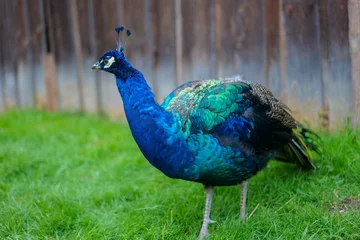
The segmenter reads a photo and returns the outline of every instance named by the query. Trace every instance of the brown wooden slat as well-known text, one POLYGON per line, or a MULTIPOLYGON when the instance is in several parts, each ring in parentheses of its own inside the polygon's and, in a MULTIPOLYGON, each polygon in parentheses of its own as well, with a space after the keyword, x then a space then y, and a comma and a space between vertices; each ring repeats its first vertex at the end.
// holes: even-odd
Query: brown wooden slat
POLYGON ((279 10, 279 0, 265 0, 264 5, 265 3, 265 15, 264 19, 265 23, 264 29, 265 33, 265 68, 264 72, 265 78, 265 85, 270 88, 270 89, 276 97, 281 97, 282 86, 281 86, 280 63, 280 24, 279 17, 280 19, 279 10))
MULTIPOLYGON (((116 38, 115 27, 118 26, 117 5, 117 0, 110 0, 105 4, 100 1, 94 1, 94 10, 95 26, 97 55, 97 60, 106 52, 116 47, 116 38)), ((123 112, 122 104, 119 95, 115 82, 115 77, 107 73, 102 71, 98 71, 99 77, 99 81, 97 87, 100 87, 101 95, 102 110, 106 113, 113 117, 120 116, 123 112)), ((126 49, 124 54, 127 56, 126 49)))
POLYGON ((319 2, 320 34, 321 47, 322 59, 322 89, 323 87, 322 96, 322 110, 320 114, 321 122, 322 127, 327 130, 330 126, 329 117, 329 96, 328 92, 329 78, 329 24, 329 0, 323 0, 319 2))
POLYGON ((45 36, 46 42, 46 51, 43 56, 43 61, 42 59, 43 64, 45 80, 46 94, 46 106, 49 111, 54 111, 59 109, 59 91, 57 78, 56 74, 57 70, 54 53, 56 48, 55 41, 55 36, 54 38, 55 33, 54 24, 51 13, 52 13, 52 9, 51 2, 46 0, 42 2, 43 4, 44 18, 42 19, 46 28, 46 32, 45 36))
POLYGON ((216 57, 217 57, 216 44, 216 0, 209 0, 209 6, 208 13, 209 23, 208 21, 209 29, 209 40, 208 38, 209 44, 209 72, 210 78, 215 78, 217 75, 217 68, 216 57))
POLYGON ((351 54, 352 76, 353 110, 353 116, 352 120, 353 124, 360 125, 360 4, 358 0, 349 0, 348 6, 349 16, 349 28, 350 50, 351 54))
POLYGON ((352 113, 352 104, 351 106, 352 99, 351 72, 351 63, 349 45, 349 23, 347 7, 347 0, 330 0, 328 5, 329 13, 328 23, 329 27, 328 62, 329 63, 328 84, 326 88, 328 91, 328 98, 330 115, 329 115, 331 127, 336 127, 338 122, 341 122, 352 113))
POLYGON ((182 14, 183 18, 182 25, 183 30, 182 43, 183 44, 182 51, 183 49, 182 58, 183 63, 182 65, 183 75, 182 73, 183 82, 194 80, 193 72, 194 64, 192 57, 193 57, 194 43, 195 40, 194 35, 194 25, 196 9, 194 7, 194 0, 182 0, 182 14))
POLYGON ((77 77, 78 99, 80 107, 80 108, 84 112, 86 107, 84 101, 84 83, 85 79, 83 65, 83 58, 81 42, 78 12, 76 1, 70 0, 69 0, 69 4, 71 20, 71 25, 73 45, 75 49, 76 67, 77 77))
MULTIPOLYGON (((235 74, 241 74, 247 80, 261 83, 265 85, 264 65, 265 55, 264 26, 264 5, 262 0, 253 0, 251 1, 234 1, 229 8, 232 9, 233 17, 226 15, 225 16, 230 19, 234 19, 231 23, 231 32, 233 32, 234 40, 233 45, 235 54, 234 59, 233 70, 235 74)), ((231 41, 226 47, 231 50, 231 41)), ((226 37, 230 39, 230 36, 226 37)))
POLYGON ((145 32, 144 33, 144 37, 146 38, 145 45, 145 50, 143 58, 144 58, 145 63, 144 70, 143 70, 145 74, 147 82, 149 83, 152 88, 156 96, 158 94, 157 89, 155 84, 156 82, 154 78, 154 57, 153 59, 154 51, 154 27, 152 23, 153 16, 151 11, 153 6, 153 1, 151 0, 145 0, 144 3, 144 28, 145 32))
POLYGON ((29 93, 28 105, 34 107, 36 103, 36 61, 34 55, 34 50, 32 34, 31 30, 32 30, 31 26, 32 20, 30 13, 29 5, 29 1, 23 0, 22 0, 23 12, 22 11, 24 18, 24 30, 25 34, 26 48, 27 54, 26 63, 28 70, 27 82, 29 83, 27 88, 25 89, 27 93, 29 93))
MULTIPOLYGON (((47 50, 46 30, 45 17, 46 10, 44 0, 38 0, 30 7, 31 13, 30 15, 32 19, 31 23, 33 47, 34 49, 34 57, 36 65, 36 106, 42 108, 46 108, 46 98, 47 100, 45 73, 44 64, 43 60, 47 50)), ((56 101, 58 102, 58 98, 56 101)))
MULTIPOLYGON (((227 1, 217 0, 216 3, 216 47, 217 69, 217 73, 218 77, 228 77, 236 74, 240 74, 240 69, 234 69, 234 34, 235 26, 234 21, 231 21, 235 18, 234 4, 238 4, 240 2, 235 0, 231 0, 227 1)), ((242 36, 238 35, 236 36, 239 38, 242 36)))
POLYGON ((192 65, 192 79, 187 79, 187 81, 201 79, 207 79, 211 78, 210 71, 210 56, 209 25, 209 17, 210 1, 194 1, 190 7, 193 8, 194 17, 193 18, 193 33, 190 35, 193 39, 193 49, 191 53, 192 65), (200 11, 196 10, 198 9, 203 9, 200 11))
POLYGON ((165 97, 176 87, 175 57, 173 53, 175 52, 175 37, 174 4, 174 0, 158 0, 158 8, 159 14, 155 16, 158 20, 156 27, 157 27, 158 41, 156 42, 158 51, 158 68, 156 80, 158 81, 158 99, 162 102, 165 97))
POLYGON ((148 47, 147 41, 150 39, 146 38, 148 29, 146 29, 146 1, 140 0, 124 0, 124 8, 125 12, 130 12, 133 14, 125 14, 127 17, 122 20, 120 19, 119 23, 124 25, 126 29, 131 29, 132 34, 127 40, 125 48, 126 56, 132 64, 135 67, 140 70, 143 74, 145 78, 151 77, 151 64, 148 63, 152 56, 150 52, 145 48, 148 47))
POLYGON ((70 1, 64 1, 48 0, 49 2, 51 13, 51 18, 53 23, 54 41, 54 46, 53 50, 55 58, 56 72, 57 83, 59 91, 59 101, 61 109, 72 110, 80 108, 79 97, 79 90, 77 82, 77 70, 75 56, 75 50, 72 37, 72 31, 71 12, 70 1))
POLYGON ((320 38, 318 8, 317 1, 313 0, 283 0, 284 20, 286 37, 287 55, 287 88, 288 102, 294 109, 296 114, 305 120, 316 120, 322 105, 322 91, 321 87, 322 71, 321 57, 320 38))
POLYGON ((89 32, 94 28, 94 26, 88 24, 89 14, 89 9, 88 4, 89 6, 92 2, 93 1, 85 0, 75 0, 76 4, 78 19, 79 27, 80 25, 79 31, 81 42, 81 46, 82 54, 85 61, 88 57, 91 57, 91 40, 89 36, 89 32))
POLYGON ((6 98, 6 87, 5 68, 5 37, 6 25, 5 5, 5 1, 0 1, 0 111, 4 111, 7 109, 6 98))
POLYGON ((88 37, 89 41, 89 57, 86 59, 88 64, 85 64, 85 69, 84 70, 88 75, 89 80, 89 84, 86 84, 86 92, 85 96, 86 104, 91 111, 96 111, 99 115, 103 115, 103 109, 102 94, 101 87, 102 83, 100 75, 100 71, 89 71, 89 68, 99 59, 101 54, 97 48, 96 28, 95 19, 95 11, 94 9, 95 5, 94 0, 87 0, 87 25, 90 26, 86 35, 83 35, 88 37))
POLYGON ((280 53, 279 59, 280 69, 281 89, 281 100, 286 103, 288 98, 287 93, 287 57, 286 59, 287 54, 286 35, 284 23, 285 19, 285 14, 283 8, 283 0, 279 0, 279 55, 280 53))
POLYGON ((5 74, 6 82, 5 80, 6 98, 6 104, 10 107, 15 107, 19 108, 20 106, 19 76, 18 75, 18 48, 16 44, 17 37, 16 39, 17 26, 15 16, 16 1, 5 0, 5 5, 6 31, 5 29, 6 34, 4 38, 5 39, 4 44, 4 53, 6 57, 8 64, 5 68, 6 69, 5 74))
POLYGON ((183 66, 182 68, 183 58, 182 56, 183 52, 183 38, 182 40, 183 35, 182 14, 182 4, 181 0, 175 0, 175 38, 176 54, 175 52, 176 58, 176 81, 177 85, 181 84, 183 80, 183 66))

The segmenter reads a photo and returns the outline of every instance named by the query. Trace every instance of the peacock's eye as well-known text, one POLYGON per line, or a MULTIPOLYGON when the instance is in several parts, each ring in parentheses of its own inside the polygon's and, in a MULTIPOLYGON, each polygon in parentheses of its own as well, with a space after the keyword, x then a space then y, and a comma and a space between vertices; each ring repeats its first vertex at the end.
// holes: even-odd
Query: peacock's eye
POLYGON ((108 64, 109 60, 108 59, 104 59, 103 61, 105 65, 108 64))

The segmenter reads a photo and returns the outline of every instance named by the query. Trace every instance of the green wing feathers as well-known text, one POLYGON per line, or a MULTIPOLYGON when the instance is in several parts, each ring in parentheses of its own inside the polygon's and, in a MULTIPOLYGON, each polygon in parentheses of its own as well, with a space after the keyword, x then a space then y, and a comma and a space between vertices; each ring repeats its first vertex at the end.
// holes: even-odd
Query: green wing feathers
POLYGON ((233 82, 214 79, 210 80, 202 81, 196 81, 182 85, 167 97, 162 105, 167 111, 179 114, 180 121, 182 122, 183 130, 185 133, 190 131, 190 129, 195 129, 205 131, 209 131, 215 126, 224 122, 227 117, 232 113, 236 113, 243 114, 244 109, 241 108, 241 104, 245 99, 243 94, 249 92, 251 89, 250 85, 244 82, 238 81, 233 81, 233 82))
POLYGON ((295 163, 300 166, 307 169, 315 169, 316 167, 312 160, 312 156, 311 151, 314 151, 320 154, 322 149, 322 143, 320 137, 316 134, 310 130, 299 124, 298 123, 297 128, 292 129, 291 137, 291 141, 289 142, 276 152, 275 159, 282 161, 295 163))

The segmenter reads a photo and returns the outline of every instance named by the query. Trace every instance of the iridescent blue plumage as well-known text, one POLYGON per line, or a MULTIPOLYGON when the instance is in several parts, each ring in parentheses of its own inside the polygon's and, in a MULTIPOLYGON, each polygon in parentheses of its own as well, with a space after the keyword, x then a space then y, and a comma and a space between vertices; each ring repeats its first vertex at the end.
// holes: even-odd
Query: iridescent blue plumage
MULTIPOLYGON (((245 181, 264 168, 271 158, 287 162, 292 162, 307 168, 313 168, 309 149, 318 150, 314 142, 315 134, 304 128, 293 119, 288 108, 273 96, 270 91, 258 84, 245 82, 238 78, 205 80, 186 83, 174 90, 161 105, 156 102, 152 93, 141 72, 133 67, 125 57, 122 51, 113 50, 106 53, 92 68, 99 69, 112 73, 116 76, 116 83, 123 101, 125 113, 133 136, 143 154, 150 163, 171 178, 178 178, 202 183, 206 186, 234 185, 245 181)), ((209 214, 205 215, 201 238, 207 234, 207 225, 210 221, 209 214)))

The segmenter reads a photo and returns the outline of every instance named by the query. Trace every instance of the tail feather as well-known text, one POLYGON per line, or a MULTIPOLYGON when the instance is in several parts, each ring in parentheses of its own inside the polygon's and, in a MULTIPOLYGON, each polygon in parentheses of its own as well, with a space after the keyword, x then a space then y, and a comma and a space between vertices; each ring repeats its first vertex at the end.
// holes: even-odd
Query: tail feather
POLYGON ((316 151, 319 155, 321 152, 321 140, 319 136, 310 130, 299 124, 297 128, 292 130, 291 136, 291 140, 285 145, 276 152, 275 158, 280 161, 295 163, 300 166, 304 168, 311 169, 315 169, 316 167, 312 160, 312 156, 311 151, 316 151))

